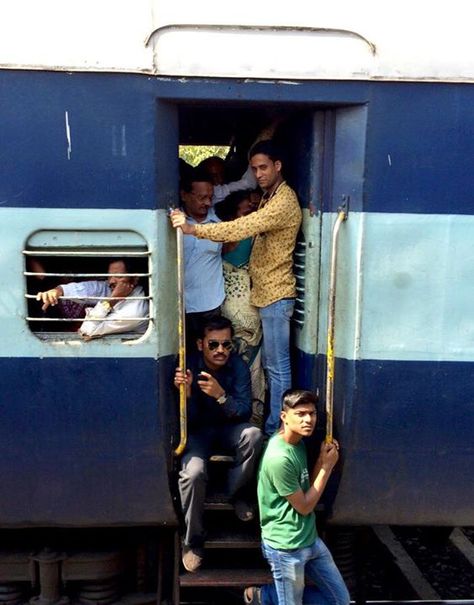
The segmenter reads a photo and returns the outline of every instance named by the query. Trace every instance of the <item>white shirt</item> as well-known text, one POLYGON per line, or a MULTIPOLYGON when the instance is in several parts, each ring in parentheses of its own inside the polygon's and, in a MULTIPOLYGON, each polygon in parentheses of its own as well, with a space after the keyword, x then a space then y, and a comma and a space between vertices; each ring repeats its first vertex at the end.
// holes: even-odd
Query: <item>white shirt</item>
MULTIPOLYGON (((73 282, 61 286, 65 297, 80 297, 84 299, 82 302, 93 304, 95 306, 86 309, 86 318, 79 330, 81 334, 90 337, 98 337, 110 334, 129 332, 144 332, 148 324, 148 319, 142 319, 148 317, 149 305, 147 300, 131 300, 127 298, 118 302, 109 309, 98 301, 86 299, 92 296, 108 297, 113 296, 112 291, 107 281, 86 281, 84 282, 73 282), (103 321, 92 321, 92 319, 103 319, 103 321)), ((129 297, 144 296, 144 289, 140 286, 136 286, 129 297)))
POLYGON ((221 202, 232 192, 243 190, 252 190, 256 188, 257 182, 251 167, 249 166, 239 181, 234 181, 227 184, 214 186, 213 205, 221 202))

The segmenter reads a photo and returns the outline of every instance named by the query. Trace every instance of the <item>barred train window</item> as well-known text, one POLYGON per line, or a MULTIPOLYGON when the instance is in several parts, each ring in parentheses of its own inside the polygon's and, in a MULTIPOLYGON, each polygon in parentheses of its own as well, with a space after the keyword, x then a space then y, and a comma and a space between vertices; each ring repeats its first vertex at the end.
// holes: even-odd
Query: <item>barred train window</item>
POLYGON ((26 290, 26 320, 31 331, 41 339, 49 341, 111 339, 122 341, 128 344, 139 341, 150 327, 153 308, 151 289, 150 254, 146 241, 134 231, 89 231, 43 230, 30 235, 23 253, 26 290), (57 297, 57 304, 50 304, 51 297, 46 297, 46 302, 37 300, 37 294, 55 290, 57 297))

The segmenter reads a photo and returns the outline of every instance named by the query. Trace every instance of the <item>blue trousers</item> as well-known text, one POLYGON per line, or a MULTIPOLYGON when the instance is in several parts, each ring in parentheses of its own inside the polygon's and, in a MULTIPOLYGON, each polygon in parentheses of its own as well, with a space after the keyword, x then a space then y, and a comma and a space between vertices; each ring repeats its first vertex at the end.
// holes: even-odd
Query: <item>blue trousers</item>
POLYGON ((313 544, 305 548, 292 550, 277 550, 262 541, 262 550, 264 555, 271 567, 274 583, 262 587, 261 598, 263 605, 350 605, 350 596, 340 573, 335 564, 331 554, 321 539, 317 538, 313 544), (309 578, 314 582, 314 586, 305 586, 305 577, 309 578))
POLYGON ((259 309, 263 333, 263 360, 269 384, 270 396, 270 412, 265 424, 265 433, 270 436, 280 427, 280 416, 283 393, 291 387, 290 340, 290 321, 294 307, 294 299, 283 299, 259 309))

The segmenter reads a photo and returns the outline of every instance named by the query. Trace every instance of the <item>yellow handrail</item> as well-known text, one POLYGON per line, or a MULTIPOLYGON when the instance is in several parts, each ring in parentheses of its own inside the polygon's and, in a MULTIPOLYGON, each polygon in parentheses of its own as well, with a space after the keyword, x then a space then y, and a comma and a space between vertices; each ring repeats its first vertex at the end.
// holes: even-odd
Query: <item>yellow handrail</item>
POLYGON ((328 298, 328 315, 327 338, 327 360, 326 383, 326 435, 325 439, 326 443, 333 443, 333 396, 334 386, 335 364, 334 343, 335 345, 335 310, 337 275, 337 245, 339 230, 341 225, 347 218, 347 214, 345 210, 340 210, 333 228, 332 234, 329 289, 328 298))
MULTIPOLYGON (((184 262, 183 239, 183 233, 181 229, 177 227, 176 231, 177 245, 177 263, 178 285, 178 356, 179 366, 182 370, 186 377, 186 345, 185 322, 184 287, 184 262)), ((186 385, 181 383, 179 391, 179 412, 180 434, 180 441, 174 453, 177 456, 181 455, 186 447, 187 439, 187 408, 186 385)))

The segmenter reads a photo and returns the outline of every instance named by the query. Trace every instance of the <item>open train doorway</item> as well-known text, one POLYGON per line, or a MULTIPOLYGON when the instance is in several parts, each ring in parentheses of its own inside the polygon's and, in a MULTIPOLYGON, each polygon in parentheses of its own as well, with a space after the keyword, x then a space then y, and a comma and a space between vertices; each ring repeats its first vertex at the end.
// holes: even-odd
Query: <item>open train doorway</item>
MULTIPOLYGON (((210 104, 195 100, 174 105, 178 134, 175 149, 180 151, 179 170, 186 171, 186 165, 198 166, 210 156, 218 156, 225 184, 241 180, 248 168, 248 152, 256 141, 271 137, 282 151, 283 177, 296 194, 302 211, 302 221, 293 256, 293 267, 296 278, 297 296, 291 325, 292 339, 291 358, 294 387, 324 392, 326 298, 327 294, 328 234, 338 207, 344 199, 347 203, 355 191, 358 197, 362 187, 365 118, 364 107, 340 107, 325 105, 312 105, 229 103, 210 104), (350 156, 354 152, 357 162, 350 156)), ((325 423, 321 417, 319 434, 307 451, 312 459, 317 449, 316 444, 324 435, 325 423)), ((219 216, 219 205, 226 206, 226 200, 217 203, 214 199, 214 209, 219 216)), ((267 413, 269 399, 266 395, 267 413)), ((233 219, 221 216, 221 220, 233 219)), ((206 280, 207 276, 202 274, 201 279, 206 280)))
MULTIPOLYGON (((319 392, 321 401, 317 441, 325 434, 325 394, 329 272, 332 228, 339 209, 344 205, 349 217, 340 241, 338 275, 339 286, 336 304, 335 330, 336 378, 334 386, 334 416, 336 435, 341 437, 348 426, 344 410, 352 408, 351 402, 354 395, 352 362, 346 363, 344 359, 351 360, 357 351, 360 328, 358 302, 360 284, 356 268, 360 254, 363 213, 364 182, 366 166, 366 140, 368 107, 366 103, 328 103, 313 101, 305 103, 261 103, 199 100, 195 98, 175 104, 166 104, 168 131, 177 132, 175 154, 180 146, 219 146, 225 149, 224 161, 227 181, 240 179, 248 166, 248 151, 258 138, 272 137, 283 151, 283 176, 296 193, 302 210, 302 222, 294 252, 293 264, 297 291, 296 302, 291 324, 291 348, 292 386, 319 392)), ((175 155, 175 189, 178 196, 178 162, 175 155)), ((336 502, 339 491, 336 487, 331 498, 331 503, 336 502)))
MULTIPOLYGON (((181 170, 184 163, 199 166, 207 157, 216 156, 220 158, 214 162, 222 168, 226 183, 240 181, 248 167, 248 153, 255 141, 264 138, 274 138, 283 154, 283 177, 296 193, 303 212, 303 221, 294 254, 294 271, 297 281, 297 298, 292 323, 292 360, 299 360, 293 364, 295 385, 315 389, 315 359, 318 337, 320 260, 321 248, 320 243, 323 200, 331 196, 332 160, 325 156, 333 151, 332 143, 334 124, 332 109, 326 107, 310 108, 268 105, 211 105, 195 103, 178 106, 180 165, 181 170), (304 358, 304 365, 298 362, 304 358)), ((215 206, 218 215, 228 218, 220 209, 227 205, 224 201, 215 206)))

